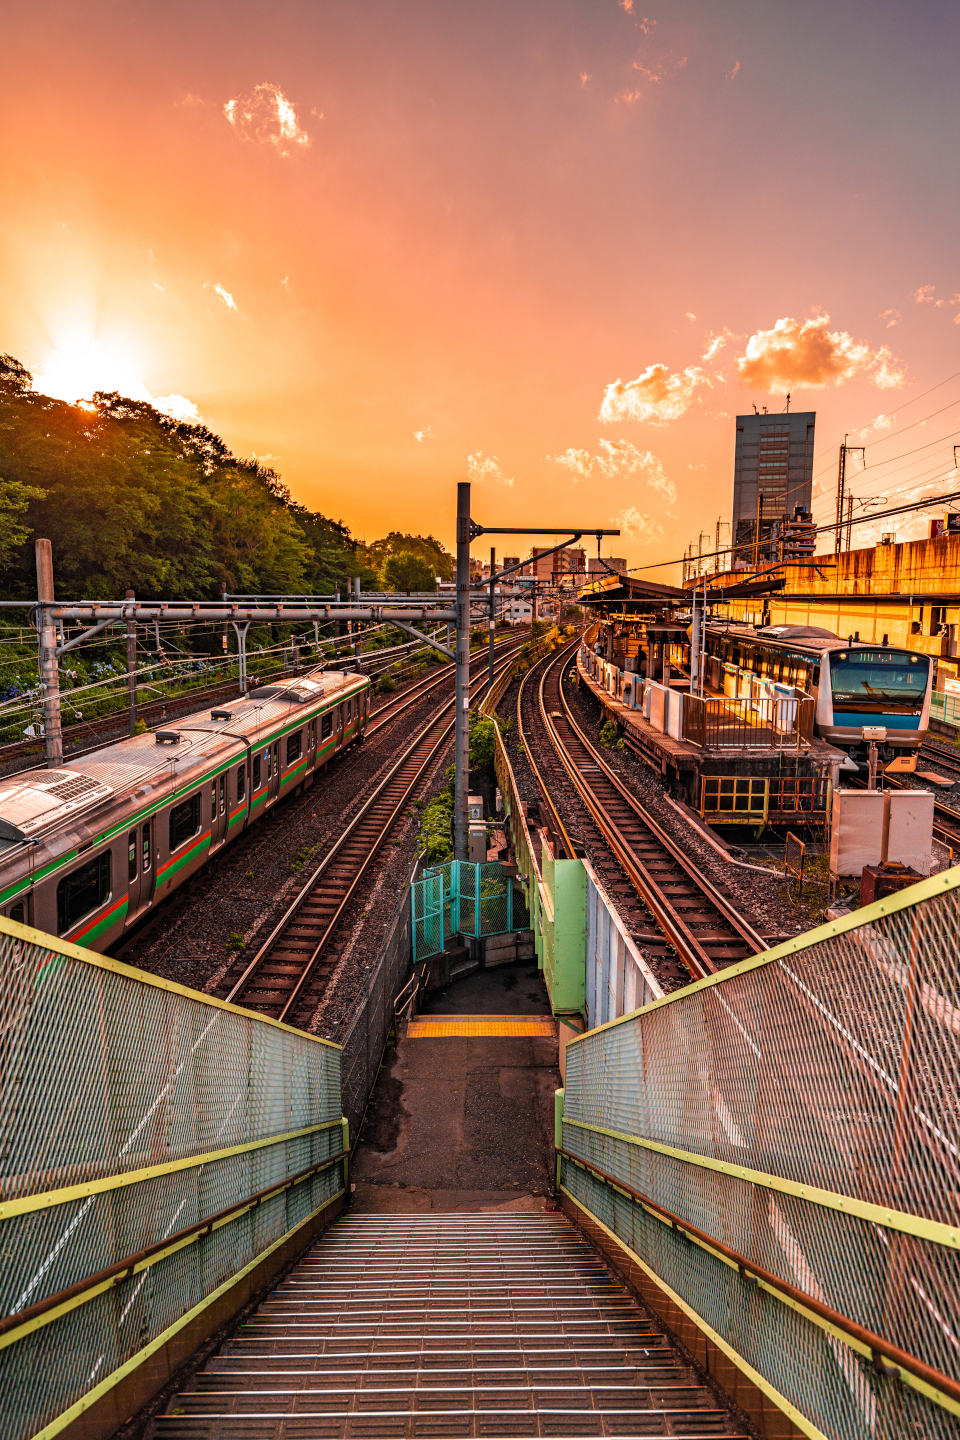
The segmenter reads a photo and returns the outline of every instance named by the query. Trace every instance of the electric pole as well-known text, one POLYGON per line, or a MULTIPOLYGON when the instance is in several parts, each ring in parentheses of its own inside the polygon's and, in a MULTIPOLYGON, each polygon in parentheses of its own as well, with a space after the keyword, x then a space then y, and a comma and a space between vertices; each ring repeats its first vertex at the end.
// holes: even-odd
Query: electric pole
POLYGON ((839 449, 838 480, 837 488, 835 526, 837 553, 843 548, 841 543, 844 521, 847 455, 860 455, 861 460, 865 460, 865 448, 848 446, 846 435, 839 449))
MULTIPOLYGON (((127 621, 126 640, 127 681, 128 699, 128 730, 130 735, 136 734, 137 714, 136 689, 136 621, 131 607, 131 614, 127 621)), ((129 588, 125 593, 125 599, 135 600, 135 592, 129 588)))
POLYGON ((63 759, 56 623, 48 609, 54 602, 54 587, 51 541, 45 538, 38 538, 35 542, 38 602, 37 623, 39 639, 39 669, 41 694, 43 706, 47 765, 52 768, 62 765, 63 759))
POLYGON ((457 489, 456 581, 455 737, 454 855, 457 860, 466 860, 468 856, 469 727, 470 645, 470 558, 471 530, 470 507, 471 487, 469 482, 459 482, 457 489))

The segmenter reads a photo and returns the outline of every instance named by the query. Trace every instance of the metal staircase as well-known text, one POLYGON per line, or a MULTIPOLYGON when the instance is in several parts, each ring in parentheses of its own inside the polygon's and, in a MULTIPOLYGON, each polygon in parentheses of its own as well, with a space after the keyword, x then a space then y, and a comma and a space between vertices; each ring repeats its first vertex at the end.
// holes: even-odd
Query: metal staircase
POLYGON ((572 1224, 558 1213, 349 1214, 336 1223, 155 1422, 156 1440, 230 1440, 247 1437, 437 1440, 446 1437, 658 1437, 704 1440, 745 1434, 572 1224))

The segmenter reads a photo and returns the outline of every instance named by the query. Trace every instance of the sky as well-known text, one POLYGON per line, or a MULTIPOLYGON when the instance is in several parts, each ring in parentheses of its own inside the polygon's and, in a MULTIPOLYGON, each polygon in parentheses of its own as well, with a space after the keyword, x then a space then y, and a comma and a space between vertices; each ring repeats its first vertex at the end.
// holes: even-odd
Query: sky
MULTIPOLYGON (((433 533, 453 543, 456 481, 473 480, 473 517, 486 525, 621 527, 603 551, 642 567, 672 559, 731 516, 735 415, 760 407, 817 410, 815 517, 831 520, 839 440, 867 447, 851 483, 863 503, 960 487, 951 447, 960 437, 960 194, 956 182, 958 5, 944 0, 487 0, 482 6, 455 0, 167 0, 155 5, 37 0, 5 16, 0 159, 0 346, 30 368, 38 388, 65 398, 114 387, 211 426, 238 454, 257 455, 280 472, 295 497, 371 540, 391 529, 433 533)), ((899 538, 926 531, 924 520, 894 525, 899 538)))

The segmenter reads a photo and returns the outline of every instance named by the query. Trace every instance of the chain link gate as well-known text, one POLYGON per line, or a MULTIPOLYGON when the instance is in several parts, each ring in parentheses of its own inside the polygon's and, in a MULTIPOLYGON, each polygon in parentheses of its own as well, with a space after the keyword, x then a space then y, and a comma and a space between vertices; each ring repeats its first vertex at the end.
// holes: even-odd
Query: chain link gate
POLYGON ((476 937, 489 936, 529 928, 529 916, 524 893, 510 876, 504 874, 500 861, 481 863, 451 861, 424 871, 423 878, 411 883, 411 903, 414 963, 442 952, 447 938, 454 934, 476 937))

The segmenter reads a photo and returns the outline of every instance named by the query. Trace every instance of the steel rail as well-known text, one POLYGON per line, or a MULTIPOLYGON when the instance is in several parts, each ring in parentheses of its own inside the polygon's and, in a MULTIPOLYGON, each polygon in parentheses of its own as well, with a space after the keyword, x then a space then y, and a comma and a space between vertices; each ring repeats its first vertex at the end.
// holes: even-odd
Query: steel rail
MULTIPOLYGON (((251 1008, 264 1009, 285 1022, 314 976, 329 939, 360 882, 416 786, 448 740, 452 729, 454 702, 452 695, 419 732, 382 778, 356 815, 352 818, 281 917, 225 998, 233 1002, 253 988, 257 995, 241 1002, 251 1008), (304 935, 299 941, 289 933, 297 920, 304 935), (286 959, 282 947, 285 939, 290 953, 286 959), (271 964, 278 969, 274 974, 267 973, 271 964)), ((509 664, 514 652, 503 658, 503 665, 509 664)), ((486 654, 475 658, 486 665, 486 654)))
POLYGON ((540 768, 535 758, 530 734, 524 726, 523 713, 524 690, 534 670, 530 669, 524 674, 518 691, 517 702, 517 717, 518 737, 523 747, 525 758, 533 773, 543 798, 553 818, 557 835, 561 838, 567 858, 574 858, 576 853, 574 843, 566 827, 540 768))
POLYGON ((556 654, 544 670, 540 681, 539 702, 543 726, 570 780, 604 840, 690 974, 697 980, 732 962, 768 948, 764 938, 750 926, 720 891, 698 871, 695 864, 623 783, 575 721, 562 687, 563 668, 579 642, 556 654), (718 920, 728 935, 709 946, 685 918, 651 873, 635 846, 640 838, 651 841, 679 870, 684 880, 704 900, 711 923, 718 920), (609 814, 611 799, 619 808, 626 807, 639 834, 631 838, 609 814), (556 700, 546 701, 546 687, 556 666, 556 700), (717 948, 739 951, 733 956, 715 959, 717 948), (583 774, 584 764, 595 769, 588 782, 583 774), (550 707, 559 703, 563 711, 550 707))

